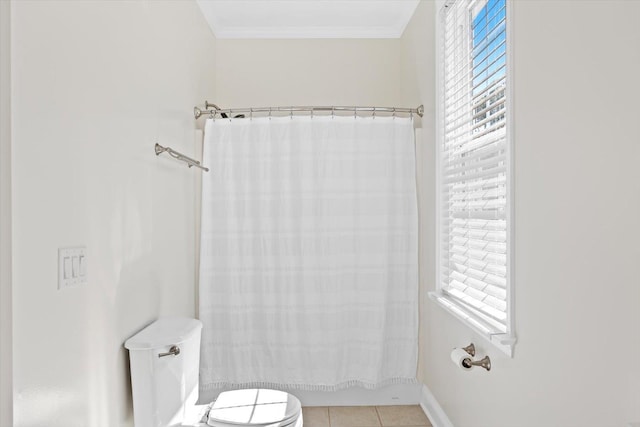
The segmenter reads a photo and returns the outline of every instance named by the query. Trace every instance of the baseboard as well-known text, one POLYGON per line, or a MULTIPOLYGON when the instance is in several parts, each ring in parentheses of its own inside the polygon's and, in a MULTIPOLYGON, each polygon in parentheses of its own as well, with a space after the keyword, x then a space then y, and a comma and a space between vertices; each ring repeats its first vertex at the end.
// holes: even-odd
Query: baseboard
POLYGON ((420 405, 421 407, 432 423, 433 427, 454 427, 446 414, 431 392, 426 385, 423 385, 421 394, 420 405))

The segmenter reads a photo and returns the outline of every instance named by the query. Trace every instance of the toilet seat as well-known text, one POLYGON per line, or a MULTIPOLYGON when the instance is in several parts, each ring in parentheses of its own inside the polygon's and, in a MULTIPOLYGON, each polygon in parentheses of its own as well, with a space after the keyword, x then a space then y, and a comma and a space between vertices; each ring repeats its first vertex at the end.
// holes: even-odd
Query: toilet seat
POLYGON ((301 402, 294 396, 285 392, 267 389, 248 389, 244 390, 234 390, 221 393, 211 407, 206 424, 213 427, 236 427, 240 426, 249 427, 294 427, 301 419, 301 402))

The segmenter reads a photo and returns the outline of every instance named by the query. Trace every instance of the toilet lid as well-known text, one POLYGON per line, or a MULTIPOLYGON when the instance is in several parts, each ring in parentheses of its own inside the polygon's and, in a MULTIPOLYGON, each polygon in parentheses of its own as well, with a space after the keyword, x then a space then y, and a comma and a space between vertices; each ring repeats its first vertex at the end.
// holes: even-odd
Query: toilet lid
POLYGON ((213 425, 225 424, 249 426, 265 426, 273 424, 287 425, 301 413, 301 402, 294 396, 285 392, 267 389, 249 389, 228 391, 220 394, 209 411, 208 424, 213 425))

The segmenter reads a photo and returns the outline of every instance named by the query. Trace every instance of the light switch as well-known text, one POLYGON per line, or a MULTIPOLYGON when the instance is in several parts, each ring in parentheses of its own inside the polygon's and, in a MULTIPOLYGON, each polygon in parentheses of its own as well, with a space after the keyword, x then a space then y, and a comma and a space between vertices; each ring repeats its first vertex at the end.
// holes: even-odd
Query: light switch
POLYGON ((86 275, 86 265, 85 256, 81 254, 79 257, 79 276, 82 277, 86 275))
POLYGON ((83 285, 87 283, 87 270, 86 247, 71 247, 69 248, 58 248, 58 289, 83 285))
POLYGON ((72 277, 75 278, 79 277, 79 256, 73 256, 72 259, 72 277))
POLYGON ((63 275, 64 279, 70 279, 72 276, 72 269, 71 258, 69 257, 64 257, 63 264, 63 275))

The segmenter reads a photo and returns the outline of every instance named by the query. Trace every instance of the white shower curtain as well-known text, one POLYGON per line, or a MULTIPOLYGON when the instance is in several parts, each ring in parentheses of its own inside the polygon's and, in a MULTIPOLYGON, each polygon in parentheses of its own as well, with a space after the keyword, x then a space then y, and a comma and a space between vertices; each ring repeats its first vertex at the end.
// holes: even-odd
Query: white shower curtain
POLYGON ((391 383, 415 382, 417 360, 418 296, 417 211, 413 125, 411 118, 387 117, 321 117, 317 116, 207 120, 205 131, 204 162, 211 170, 203 175, 199 316, 204 323, 200 372, 202 390, 226 387, 284 387, 311 390, 334 390, 350 386, 374 388, 391 383))

